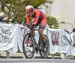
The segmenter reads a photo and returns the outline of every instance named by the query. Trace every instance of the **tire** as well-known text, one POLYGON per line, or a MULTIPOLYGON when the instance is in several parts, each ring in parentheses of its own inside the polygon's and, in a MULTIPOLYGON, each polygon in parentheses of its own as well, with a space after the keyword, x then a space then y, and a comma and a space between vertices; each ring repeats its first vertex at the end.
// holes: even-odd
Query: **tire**
POLYGON ((25 35, 23 41, 23 52, 26 58, 33 58, 34 56, 34 41, 32 37, 31 37, 29 33, 25 35), (28 45, 31 43, 31 46, 28 45), (30 42, 29 43, 29 41, 30 41, 30 42))
POLYGON ((49 40, 46 34, 45 36, 47 39, 45 45, 45 47, 42 47, 42 42, 39 42, 39 44, 41 48, 39 51, 41 58, 47 58, 48 57, 49 49, 49 40))

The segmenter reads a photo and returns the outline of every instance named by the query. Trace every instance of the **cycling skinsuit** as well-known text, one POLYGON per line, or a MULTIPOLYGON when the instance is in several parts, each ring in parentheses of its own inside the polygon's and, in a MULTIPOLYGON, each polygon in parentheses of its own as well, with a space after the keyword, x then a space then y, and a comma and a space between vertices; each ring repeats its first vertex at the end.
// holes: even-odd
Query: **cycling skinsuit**
MULTIPOLYGON (((31 17, 33 18, 33 22, 31 23, 35 26, 38 26, 39 24, 39 28, 40 28, 44 29, 46 25, 47 19, 46 21, 46 17, 40 10, 36 9, 35 8, 33 15, 31 17)), ((30 22, 30 15, 26 14, 26 24, 29 24, 30 22)))

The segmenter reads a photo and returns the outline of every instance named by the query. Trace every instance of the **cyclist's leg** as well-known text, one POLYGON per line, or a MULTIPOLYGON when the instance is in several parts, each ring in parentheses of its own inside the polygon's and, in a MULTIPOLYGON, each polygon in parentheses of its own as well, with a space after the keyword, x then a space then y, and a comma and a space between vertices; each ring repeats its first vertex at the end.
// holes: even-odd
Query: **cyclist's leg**
POLYGON ((42 40, 42 42, 46 42, 44 41, 46 40, 44 35, 43 32, 44 29, 40 28, 39 28, 38 32, 39 32, 40 37, 42 40))
POLYGON ((46 24, 46 19, 43 19, 40 24, 39 27, 39 33, 40 37, 42 40, 42 42, 45 42, 46 40, 46 38, 44 34, 43 33, 44 28, 45 30, 46 24))

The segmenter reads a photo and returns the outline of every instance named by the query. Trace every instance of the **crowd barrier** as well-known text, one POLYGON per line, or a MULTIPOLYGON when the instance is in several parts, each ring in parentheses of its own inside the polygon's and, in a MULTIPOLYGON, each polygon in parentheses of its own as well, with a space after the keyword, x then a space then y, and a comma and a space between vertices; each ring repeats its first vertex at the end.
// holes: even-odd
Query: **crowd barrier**
MULTIPOLYGON (((49 52, 50 54, 61 53, 66 53, 68 55, 75 55, 75 32, 69 33, 68 33, 65 31, 61 29, 53 29, 47 28, 44 30, 44 35, 45 33, 48 37, 49 39, 49 46, 50 44, 49 48, 49 52)), ((22 52, 23 52, 22 47, 24 32, 24 26, 19 24, 3 24, 5 23, 2 24, 1 22, 0 27, 0 51, 6 51, 7 49, 7 51, 16 53, 18 50, 22 52)), ((37 31, 35 31, 35 38, 37 43, 39 39, 38 38, 39 35, 37 31)))

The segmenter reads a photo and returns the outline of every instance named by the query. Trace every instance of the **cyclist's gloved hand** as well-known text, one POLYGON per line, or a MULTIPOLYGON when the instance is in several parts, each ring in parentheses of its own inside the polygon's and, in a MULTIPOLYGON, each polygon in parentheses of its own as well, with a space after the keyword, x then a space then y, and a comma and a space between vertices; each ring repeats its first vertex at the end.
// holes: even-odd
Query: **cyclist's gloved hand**
POLYGON ((30 25, 30 24, 26 24, 26 25, 29 29, 30 25))
POLYGON ((28 24, 25 25, 29 28, 32 28, 32 23, 30 23, 28 24))
POLYGON ((38 24, 33 22, 32 25, 34 26, 38 26, 38 24))

